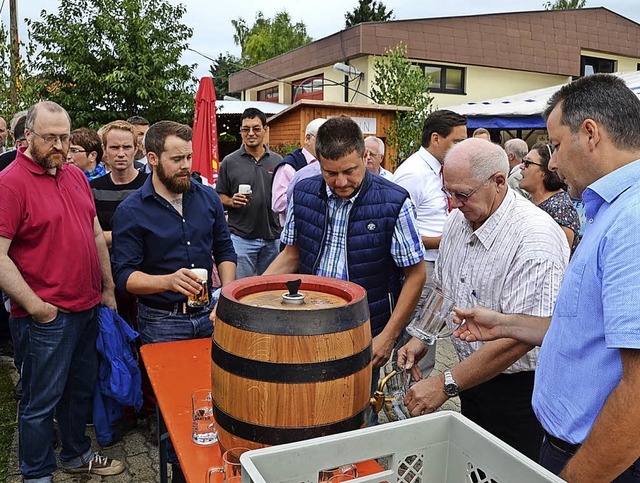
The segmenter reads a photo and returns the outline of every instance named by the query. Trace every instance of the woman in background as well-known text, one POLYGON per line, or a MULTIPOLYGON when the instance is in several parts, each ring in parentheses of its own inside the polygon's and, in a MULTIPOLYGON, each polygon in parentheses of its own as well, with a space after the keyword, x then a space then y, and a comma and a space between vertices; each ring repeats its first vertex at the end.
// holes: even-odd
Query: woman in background
POLYGON ((546 212, 560 225, 566 236, 573 255, 580 240, 580 222, 577 210, 566 191, 566 185, 555 172, 549 170, 548 166, 553 150, 551 145, 537 142, 522 161, 521 168, 522 179, 520 180, 519 187, 531 194, 531 201, 546 212))

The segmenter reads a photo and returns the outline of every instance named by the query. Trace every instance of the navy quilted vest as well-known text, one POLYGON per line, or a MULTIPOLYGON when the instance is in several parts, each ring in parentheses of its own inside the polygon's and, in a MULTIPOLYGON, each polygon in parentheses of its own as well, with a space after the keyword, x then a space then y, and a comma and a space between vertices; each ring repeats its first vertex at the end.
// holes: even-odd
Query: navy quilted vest
MULTIPOLYGON (((401 289, 403 277, 402 269, 396 265, 391 256, 391 245, 395 224, 402 206, 408 195, 403 188, 367 171, 358 196, 351 209, 348 222, 346 255, 347 261, 347 279, 366 289, 367 293, 373 337, 378 335, 386 324, 394 307, 401 289)), ((299 181, 293 192, 295 221, 300 259, 300 274, 316 274, 322 250, 328 206, 325 184, 322 175, 299 181)))

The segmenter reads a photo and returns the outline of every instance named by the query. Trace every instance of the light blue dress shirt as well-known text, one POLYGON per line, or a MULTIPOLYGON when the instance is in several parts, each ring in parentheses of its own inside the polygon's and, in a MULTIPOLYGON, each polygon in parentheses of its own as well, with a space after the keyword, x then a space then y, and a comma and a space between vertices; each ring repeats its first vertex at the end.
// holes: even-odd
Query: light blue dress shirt
POLYGON ((543 427, 551 434, 567 442, 578 444, 585 440, 606 400, 621 380, 622 368, 620 349, 640 349, 640 161, 635 161, 592 183, 583 194, 587 221, 584 236, 566 271, 553 314, 551 325, 544 339, 539 355, 533 399, 534 410, 543 427))

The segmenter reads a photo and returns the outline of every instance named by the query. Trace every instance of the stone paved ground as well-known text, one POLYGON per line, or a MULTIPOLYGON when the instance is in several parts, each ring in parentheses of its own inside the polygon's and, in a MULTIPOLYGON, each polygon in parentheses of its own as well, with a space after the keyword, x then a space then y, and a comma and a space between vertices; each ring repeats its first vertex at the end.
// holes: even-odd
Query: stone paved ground
MULTIPOLYGON (((152 444, 147 425, 138 425, 126 433, 121 441, 108 448, 100 449, 94 438, 94 448, 104 455, 124 461, 127 467, 125 472, 117 476, 103 477, 87 475, 69 475, 59 471, 54 474, 54 482, 64 482, 71 483, 88 482, 95 483, 103 481, 110 483, 149 483, 159 481, 159 462, 157 445, 152 444)), ((458 359, 450 340, 438 341, 435 371, 440 372, 456 363, 458 359)), ((18 447, 16 431, 12 450, 14 457, 9 472, 8 483, 21 483, 17 461, 18 447)), ((441 409, 445 409, 459 411, 461 406, 457 397, 446 402, 441 409)), ((12 365, 12 360, 7 357, 0 357, 0 363, 12 365)))

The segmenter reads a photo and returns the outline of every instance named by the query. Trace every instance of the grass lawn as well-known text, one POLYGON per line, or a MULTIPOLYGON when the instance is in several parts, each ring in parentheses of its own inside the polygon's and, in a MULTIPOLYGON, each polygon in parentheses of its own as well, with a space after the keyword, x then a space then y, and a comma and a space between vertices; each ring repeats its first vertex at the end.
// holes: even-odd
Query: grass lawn
POLYGON ((17 402, 14 398, 13 393, 14 384, 12 378, 12 373, 15 369, 8 358, 4 358, 0 363, 0 481, 6 481, 8 474, 8 469, 11 458, 12 458, 11 447, 13 437, 16 426, 17 402))

